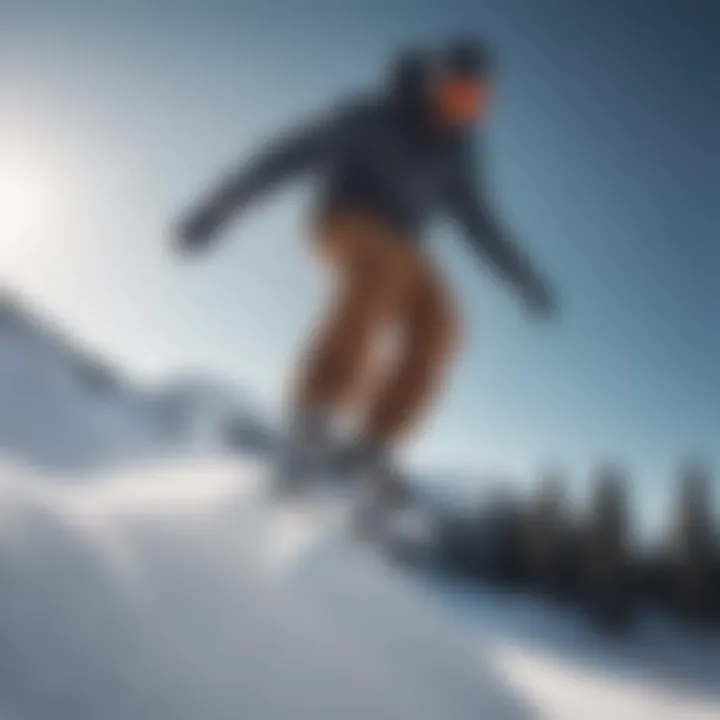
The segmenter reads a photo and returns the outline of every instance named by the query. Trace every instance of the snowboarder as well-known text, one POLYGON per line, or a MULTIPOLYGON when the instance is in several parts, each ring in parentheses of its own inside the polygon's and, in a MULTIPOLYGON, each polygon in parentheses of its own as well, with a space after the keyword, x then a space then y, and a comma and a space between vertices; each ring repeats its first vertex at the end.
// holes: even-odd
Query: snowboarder
POLYGON ((472 128, 487 116, 491 103, 492 57, 483 43, 456 39, 437 49, 405 51, 393 64, 389 82, 379 90, 354 96, 299 130, 277 140, 228 177, 181 220, 176 236, 177 248, 186 254, 202 249, 221 233, 232 217, 281 182, 313 172, 323 183, 314 217, 313 247, 329 264, 337 283, 337 295, 302 364, 293 397, 293 471, 298 477, 334 457, 348 467, 371 477, 379 488, 393 492, 403 488, 394 475, 392 455, 400 440, 418 423, 436 395, 458 347, 459 328, 450 294, 421 239, 430 219, 442 212, 459 222, 472 248, 516 291, 529 309, 542 317, 554 309, 553 292, 494 216, 480 179, 472 128), (340 452, 329 447, 329 428, 334 416, 356 398, 376 341, 391 326, 398 344, 392 361, 384 366, 384 376, 362 397, 365 407, 358 413, 359 429, 357 440, 340 452))

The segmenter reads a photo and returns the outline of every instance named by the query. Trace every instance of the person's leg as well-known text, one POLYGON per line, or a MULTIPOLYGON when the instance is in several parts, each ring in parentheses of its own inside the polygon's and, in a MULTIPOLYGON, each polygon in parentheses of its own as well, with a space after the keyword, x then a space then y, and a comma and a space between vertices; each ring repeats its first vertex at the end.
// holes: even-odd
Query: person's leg
POLYGON ((318 229, 314 246, 333 275, 335 293, 324 321, 317 327, 294 380, 288 420, 288 434, 284 448, 278 481, 282 491, 302 484, 304 480, 336 463, 337 448, 332 436, 332 424, 341 410, 361 393, 364 372, 376 338, 395 315, 410 285, 405 266, 399 262, 399 245, 385 225, 371 218, 349 215, 328 218, 318 229))
POLYGON ((374 403, 369 410, 365 424, 366 434, 380 444, 393 445, 413 429, 424 416, 446 376, 458 345, 459 327, 454 305, 438 272, 425 257, 418 253, 413 284, 412 298, 403 321, 403 339, 401 350, 377 391, 374 403))
POLYGON ((403 262, 411 282, 399 320, 400 341, 398 351, 375 386, 357 439, 341 453, 340 472, 362 478, 369 493, 367 506, 362 512, 372 523, 383 515, 383 509, 401 506, 412 500, 412 490, 396 466, 394 456, 398 443, 422 418, 444 379, 458 343, 458 324, 453 305, 438 274, 416 248, 405 245, 403 262))
POLYGON ((398 314, 407 297, 412 278, 404 261, 401 243, 382 223, 368 218, 347 216, 335 219, 321 227, 317 241, 320 250, 336 276, 336 296, 324 321, 316 331, 306 354, 295 389, 294 408, 314 408, 321 412, 332 413, 341 408, 352 395, 361 379, 375 340, 398 314))

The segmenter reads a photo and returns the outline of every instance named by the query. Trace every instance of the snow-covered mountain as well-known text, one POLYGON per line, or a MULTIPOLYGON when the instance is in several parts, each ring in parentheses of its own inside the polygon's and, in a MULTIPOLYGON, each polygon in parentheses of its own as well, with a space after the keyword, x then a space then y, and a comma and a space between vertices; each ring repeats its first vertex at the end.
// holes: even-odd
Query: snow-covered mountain
POLYGON ((60 471, 75 471, 131 462, 152 456, 216 449, 231 444, 243 447, 268 441, 269 435, 257 412, 230 387, 198 378, 179 380, 160 390, 140 387, 100 360, 80 350, 75 342, 7 295, 0 295, 0 454, 17 457, 30 464, 60 471))

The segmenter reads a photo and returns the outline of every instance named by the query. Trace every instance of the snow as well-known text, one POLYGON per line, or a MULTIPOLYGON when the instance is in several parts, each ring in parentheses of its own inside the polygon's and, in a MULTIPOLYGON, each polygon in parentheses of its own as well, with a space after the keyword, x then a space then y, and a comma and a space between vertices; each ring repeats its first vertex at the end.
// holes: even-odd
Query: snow
POLYGON ((693 637, 654 620, 635 638, 619 643, 598 634, 568 608, 546 607, 536 600, 484 591, 400 568, 371 547, 349 539, 341 507, 281 508, 268 502, 262 491, 268 472, 257 460, 223 454, 227 419, 260 429, 257 413, 220 383, 189 377, 158 390, 139 388, 78 351, 73 343, 0 295, 0 720, 133 720, 381 718, 424 720, 546 718, 551 720, 611 718, 701 720, 720 717, 720 637, 693 637))
POLYGON ((718 718, 720 700, 696 686, 670 683, 648 663, 641 674, 622 662, 628 652, 606 647, 607 656, 598 665, 599 640, 566 620, 564 626, 543 608, 465 592, 399 569, 319 516, 303 517, 268 504, 261 493, 264 470, 248 462, 196 459, 189 463, 162 463, 99 477, 95 483, 60 484, 8 464, 0 473, 0 705, 10 716, 24 719, 71 718, 182 720, 186 718, 469 718, 718 718), (560 640, 552 650, 536 640, 543 631, 560 640), (586 650, 557 652, 564 642, 570 648, 582 642, 586 650))
POLYGON ((178 379, 159 389, 139 387, 90 354, 81 351, 56 328, 42 320, 28 309, 0 292, 0 450, 23 461, 59 474, 84 472, 107 466, 140 462, 150 457, 185 454, 221 449, 226 442, 225 434, 232 424, 237 439, 241 440, 239 429, 254 441, 266 432, 263 421, 247 401, 222 383, 193 376, 178 379))

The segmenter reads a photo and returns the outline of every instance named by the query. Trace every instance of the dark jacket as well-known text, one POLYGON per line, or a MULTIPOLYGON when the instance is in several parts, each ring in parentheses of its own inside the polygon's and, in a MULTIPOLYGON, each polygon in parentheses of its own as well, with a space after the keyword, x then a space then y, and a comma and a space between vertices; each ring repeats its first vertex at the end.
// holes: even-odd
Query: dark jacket
MULTIPOLYGON (((418 242, 429 220, 440 215, 450 216, 459 223, 472 247, 491 262, 495 269, 524 292, 535 296, 544 295, 545 291, 529 260, 502 229, 486 199, 481 180, 477 149, 469 131, 445 131, 434 125, 421 90, 425 82, 422 65, 407 63, 399 67, 386 91, 352 99, 316 120, 264 148, 223 182, 204 205, 207 224, 214 230, 235 212, 284 181, 311 173, 321 182, 317 210, 321 214, 343 209, 364 210, 378 215, 418 242)), ((202 226, 203 210, 195 217, 202 226)))

